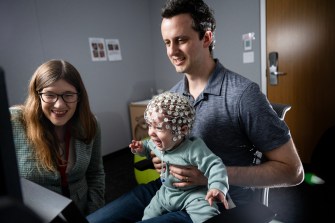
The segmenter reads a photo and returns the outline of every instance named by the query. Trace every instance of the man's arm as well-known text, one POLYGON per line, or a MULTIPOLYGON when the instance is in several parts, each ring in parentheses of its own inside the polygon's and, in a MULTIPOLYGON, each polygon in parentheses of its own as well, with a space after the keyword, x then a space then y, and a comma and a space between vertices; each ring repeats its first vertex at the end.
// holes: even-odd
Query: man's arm
POLYGON ((277 148, 263 154, 267 159, 267 161, 261 164, 253 166, 241 167, 231 166, 227 168, 229 180, 229 183, 233 185, 245 187, 284 187, 298 185, 303 181, 304 177, 304 173, 303 166, 299 157, 293 141, 291 138, 288 142, 277 148))
MULTIPOLYGON (((230 185, 245 187, 286 187, 300 184, 304 178, 304 170, 292 139, 291 138, 288 142, 279 147, 264 154, 268 160, 261 164, 253 166, 246 166, 242 167, 236 166, 226 166, 230 185)), ((191 185, 207 185, 207 179, 197 168, 192 166, 184 167, 183 168, 171 165, 170 168, 170 173, 180 180, 187 178, 188 182, 175 183, 175 187, 181 187, 191 185)), ((160 168, 159 160, 156 156, 153 160, 156 170, 160 168)))

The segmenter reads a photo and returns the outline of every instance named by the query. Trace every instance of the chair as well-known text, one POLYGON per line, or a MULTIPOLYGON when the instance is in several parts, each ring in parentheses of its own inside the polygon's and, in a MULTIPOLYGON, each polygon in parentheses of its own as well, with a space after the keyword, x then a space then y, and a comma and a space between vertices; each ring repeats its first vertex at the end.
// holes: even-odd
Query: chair
POLYGON ((278 103, 271 103, 271 104, 273 108, 281 119, 284 120, 285 116, 288 110, 289 111, 291 109, 291 105, 278 103))
MULTIPOLYGON (((281 120, 284 120, 287 111, 291 110, 291 105, 284 104, 278 103, 271 103, 271 105, 273 109, 278 115, 281 120)), ((138 162, 138 158, 135 157, 136 162, 135 160, 134 166, 136 170, 134 171, 145 171, 149 169, 154 169, 154 167, 151 161, 152 160, 143 159, 143 158, 139 161, 138 162)), ((267 186, 266 188, 262 188, 260 192, 260 201, 263 205, 268 206, 269 204, 269 189, 267 186)), ((262 153, 256 150, 255 149, 254 158, 254 164, 259 164, 265 160, 265 159, 262 155, 262 153)), ((151 180, 157 179, 158 175, 158 173, 151 173, 154 175, 148 177, 153 177, 151 180)))

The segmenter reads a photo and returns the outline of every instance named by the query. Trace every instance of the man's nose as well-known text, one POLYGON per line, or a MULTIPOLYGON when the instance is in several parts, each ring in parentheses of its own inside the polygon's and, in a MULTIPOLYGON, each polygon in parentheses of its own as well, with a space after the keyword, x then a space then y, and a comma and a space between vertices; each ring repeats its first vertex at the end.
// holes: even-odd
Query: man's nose
POLYGON ((168 54, 171 56, 175 54, 179 51, 178 45, 174 43, 171 43, 168 48, 168 54))

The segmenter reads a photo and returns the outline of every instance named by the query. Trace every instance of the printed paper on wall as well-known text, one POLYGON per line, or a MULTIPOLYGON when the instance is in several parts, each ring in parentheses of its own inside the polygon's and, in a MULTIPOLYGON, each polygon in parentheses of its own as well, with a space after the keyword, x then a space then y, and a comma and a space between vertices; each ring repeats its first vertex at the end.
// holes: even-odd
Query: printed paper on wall
POLYGON ((107 59, 106 55, 105 42, 103 38, 89 38, 90 49, 91 53, 92 61, 106 61, 107 59))

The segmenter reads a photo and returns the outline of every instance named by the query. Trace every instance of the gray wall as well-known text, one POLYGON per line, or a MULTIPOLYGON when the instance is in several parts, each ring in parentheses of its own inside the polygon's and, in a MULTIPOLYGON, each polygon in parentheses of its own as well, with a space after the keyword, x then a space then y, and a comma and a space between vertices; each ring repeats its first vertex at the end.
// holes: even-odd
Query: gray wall
MULTIPOLYGON (((0 0, 0 64, 6 72, 6 79, 10 105, 22 103, 26 97, 27 83, 37 66, 49 59, 65 59, 72 63, 81 73, 89 95, 92 109, 100 121, 102 128, 102 143, 104 155, 126 147, 131 139, 130 123, 128 106, 129 102, 151 98, 151 89, 168 89, 176 83, 183 75, 177 74, 167 58, 160 31, 160 9, 165 0, 99 0, 95 1, 87 0, 10 0, 0 0), (107 39, 119 39, 123 61, 106 61, 92 62, 89 50, 88 37, 99 37, 107 39)), ((215 9, 217 24, 215 56, 228 68, 238 72, 260 84, 260 33, 259 0, 207 0, 208 4, 215 9), (243 33, 256 32, 256 38, 253 42, 253 49, 255 53, 255 62, 251 64, 242 64, 243 45, 241 38, 243 33)))

